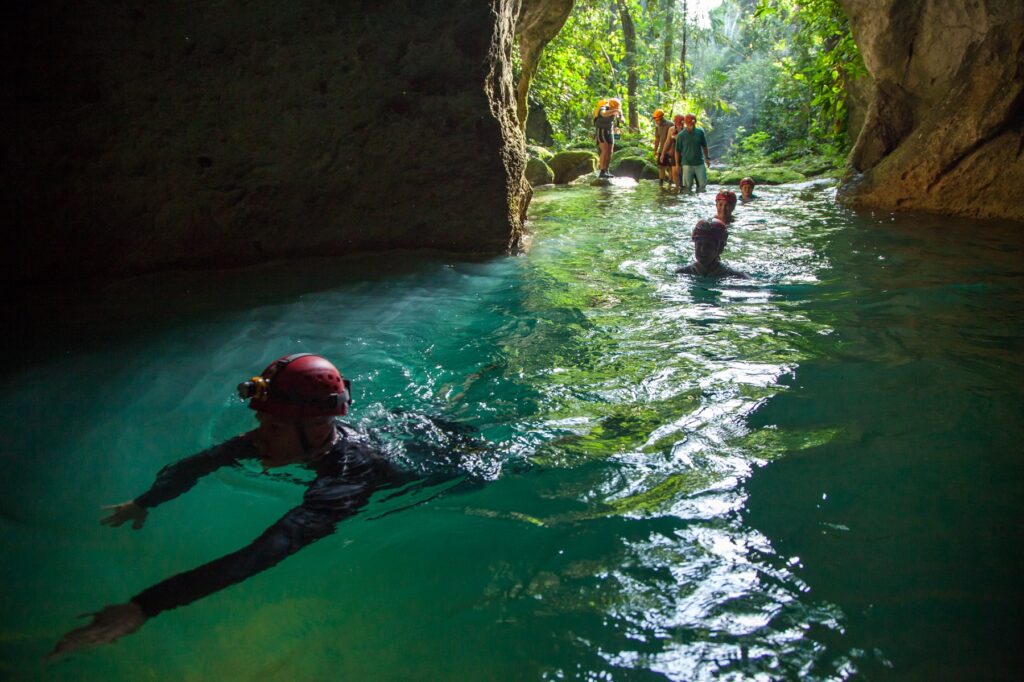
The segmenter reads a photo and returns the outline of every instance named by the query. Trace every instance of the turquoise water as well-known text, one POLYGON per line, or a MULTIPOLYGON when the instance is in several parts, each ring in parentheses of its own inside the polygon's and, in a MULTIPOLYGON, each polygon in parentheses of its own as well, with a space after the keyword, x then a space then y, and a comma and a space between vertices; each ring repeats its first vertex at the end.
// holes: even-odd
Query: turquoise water
POLYGON ((701 282, 672 274, 689 256, 688 228, 713 211, 711 198, 663 196, 654 184, 617 181, 613 187, 542 189, 531 207, 533 242, 527 255, 468 261, 445 256, 389 255, 209 273, 167 274, 46 297, 24 323, 24 363, 1 374, 3 478, 0 675, 9 679, 697 680, 706 679, 1014 679, 1020 666, 1019 646, 1024 388, 1024 243, 1018 229, 932 218, 855 215, 836 207, 827 187, 759 188, 757 202, 738 208, 725 259, 753 275, 749 281, 701 282), (233 386, 279 356, 300 350, 328 354, 355 383, 354 423, 377 433, 392 456, 421 471, 438 470, 447 441, 428 418, 473 426, 477 443, 463 454, 466 478, 370 507, 331 536, 244 583, 157 618, 116 644, 45 664, 41 659, 79 614, 122 601, 160 579, 245 545, 302 498, 301 471, 266 477, 251 469, 220 471, 152 513, 143 531, 101 527, 99 507, 141 494, 161 466, 251 427, 252 415, 233 395, 233 386))

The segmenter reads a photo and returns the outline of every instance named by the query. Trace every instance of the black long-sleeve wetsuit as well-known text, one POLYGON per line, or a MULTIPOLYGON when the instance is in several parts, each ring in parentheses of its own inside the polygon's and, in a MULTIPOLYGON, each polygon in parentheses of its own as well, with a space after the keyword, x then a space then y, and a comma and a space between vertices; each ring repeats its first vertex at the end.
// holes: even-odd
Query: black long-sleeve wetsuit
MULTIPOLYGON (((275 565, 304 546, 332 533, 337 522, 356 513, 377 489, 399 482, 403 475, 350 428, 338 423, 339 438, 331 450, 310 464, 317 476, 309 486, 300 505, 291 510, 246 547, 191 570, 180 573, 143 591, 130 600, 140 606, 147 617, 187 604, 245 579, 275 565)), ((140 507, 151 508, 176 497, 193 487, 200 478, 224 466, 237 465, 242 459, 259 459, 259 454, 248 438, 240 436, 161 469, 152 488, 134 500, 140 507)))

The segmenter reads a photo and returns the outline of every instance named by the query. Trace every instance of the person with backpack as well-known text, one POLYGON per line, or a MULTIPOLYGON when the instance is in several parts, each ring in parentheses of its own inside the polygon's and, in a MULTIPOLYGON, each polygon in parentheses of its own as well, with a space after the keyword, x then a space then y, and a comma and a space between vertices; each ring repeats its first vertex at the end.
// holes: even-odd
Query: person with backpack
POLYGON ((599 178, 606 178, 615 177, 608 171, 614 146, 614 129, 616 122, 622 119, 621 101, 617 98, 612 98, 607 101, 603 100, 599 102, 594 118, 594 123, 596 130, 596 136, 600 152, 599 159, 599 178))

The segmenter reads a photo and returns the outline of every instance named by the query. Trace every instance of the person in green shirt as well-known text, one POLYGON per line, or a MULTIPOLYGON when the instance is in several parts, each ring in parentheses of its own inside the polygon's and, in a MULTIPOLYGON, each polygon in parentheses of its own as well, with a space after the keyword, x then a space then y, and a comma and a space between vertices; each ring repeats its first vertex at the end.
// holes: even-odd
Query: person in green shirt
POLYGON ((689 192, 692 183, 696 181, 698 191, 704 191, 707 184, 707 177, 706 168, 710 163, 710 158, 704 130, 696 126, 696 115, 689 113, 684 116, 684 129, 677 134, 675 145, 681 174, 680 186, 685 186, 689 192))

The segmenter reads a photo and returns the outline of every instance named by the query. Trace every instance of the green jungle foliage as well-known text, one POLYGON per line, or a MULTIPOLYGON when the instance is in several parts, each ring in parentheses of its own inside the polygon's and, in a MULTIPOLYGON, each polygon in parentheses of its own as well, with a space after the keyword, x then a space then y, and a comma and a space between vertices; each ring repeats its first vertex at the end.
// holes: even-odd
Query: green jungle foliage
POLYGON ((692 111, 708 135, 712 158, 738 165, 791 162, 813 157, 823 171, 840 164, 851 143, 847 129, 849 85, 866 73, 846 17, 836 0, 723 0, 702 23, 693 15, 696 3, 685 0, 578 0, 562 31, 546 48, 531 88, 531 103, 542 106, 554 131, 555 146, 593 148, 593 116, 598 99, 619 96, 627 113, 634 103, 640 117, 636 136, 646 148, 652 135, 651 112, 662 107, 668 116, 692 111), (628 92, 629 60, 621 18, 626 10, 636 30, 636 92, 632 103, 628 92))

